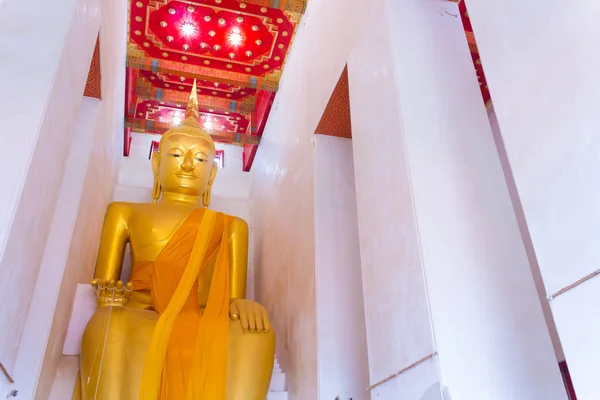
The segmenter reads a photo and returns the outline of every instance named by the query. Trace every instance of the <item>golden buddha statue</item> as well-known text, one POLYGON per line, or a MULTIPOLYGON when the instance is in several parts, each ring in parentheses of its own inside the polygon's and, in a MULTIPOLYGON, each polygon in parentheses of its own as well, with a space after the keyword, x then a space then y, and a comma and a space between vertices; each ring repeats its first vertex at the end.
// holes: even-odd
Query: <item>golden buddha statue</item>
POLYGON ((113 203, 109 205, 104 222, 93 285, 97 293, 99 307, 87 325, 82 341, 80 387, 76 388, 74 398, 84 400, 264 400, 267 396, 274 360, 275 338, 265 309, 257 303, 245 299, 248 249, 248 227, 244 220, 208 210, 211 192, 217 169, 214 163, 215 148, 213 140, 198 124, 198 102, 194 83, 184 122, 166 132, 161 138, 159 151, 153 154, 152 165, 155 181, 153 192, 154 203, 113 203), (132 271, 127 285, 119 280, 127 242, 131 247, 132 271))

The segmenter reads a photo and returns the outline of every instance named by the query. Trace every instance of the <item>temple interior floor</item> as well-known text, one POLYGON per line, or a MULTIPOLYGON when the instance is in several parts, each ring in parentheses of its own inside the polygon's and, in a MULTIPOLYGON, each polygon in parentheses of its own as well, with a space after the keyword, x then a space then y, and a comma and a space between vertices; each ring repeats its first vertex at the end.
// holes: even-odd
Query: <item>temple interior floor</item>
POLYGON ((70 400, 72 397, 79 368, 79 356, 62 356, 58 368, 54 383, 48 400, 70 400))

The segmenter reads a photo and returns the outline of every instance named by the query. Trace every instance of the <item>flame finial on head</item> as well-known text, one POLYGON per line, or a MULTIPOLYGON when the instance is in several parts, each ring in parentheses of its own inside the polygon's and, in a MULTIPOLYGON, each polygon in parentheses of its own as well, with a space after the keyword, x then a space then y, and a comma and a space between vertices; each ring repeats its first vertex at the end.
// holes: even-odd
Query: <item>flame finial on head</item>
POLYGON ((185 114, 185 119, 184 123, 188 122, 188 118, 192 118, 195 123, 199 125, 198 122, 199 115, 198 106, 197 89, 196 80, 194 80, 192 90, 190 95, 189 100, 185 114))
POLYGON ((212 138, 202 127, 198 121, 199 117, 196 79, 194 82, 185 113, 185 119, 181 124, 170 129, 162 135, 159 147, 159 151, 162 152, 163 141, 170 136, 175 134, 179 134, 201 138, 209 142, 214 152, 215 148, 214 142, 212 138))

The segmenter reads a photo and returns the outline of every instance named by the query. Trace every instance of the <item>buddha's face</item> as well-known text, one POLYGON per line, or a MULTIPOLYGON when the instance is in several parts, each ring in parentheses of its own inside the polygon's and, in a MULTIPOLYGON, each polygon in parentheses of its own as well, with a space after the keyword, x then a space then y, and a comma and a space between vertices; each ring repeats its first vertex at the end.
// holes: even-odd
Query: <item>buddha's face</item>
POLYGON ((163 191, 198 196, 202 195, 209 184, 214 180, 217 171, 214 161, 214 152, 211 145, 206 139, 179 134, 175 134, 165 139, 160 155, 160 165, 153 165, 163 191))

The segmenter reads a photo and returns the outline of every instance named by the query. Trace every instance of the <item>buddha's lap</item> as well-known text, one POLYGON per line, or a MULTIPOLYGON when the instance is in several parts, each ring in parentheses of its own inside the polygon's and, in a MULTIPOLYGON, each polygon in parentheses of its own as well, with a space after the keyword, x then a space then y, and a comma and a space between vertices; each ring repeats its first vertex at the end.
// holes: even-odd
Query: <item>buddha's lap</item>
MULTIPOLYGON (((123 307, 100 307, 91 318, 84 334, 81 357, 82 397, 76 400, 100 399, 105 400, 130 400, 137 399, 146 355, 158 317, 157 312, 123 307)), ((275 349, 275 336, 272 330, 267 333, 255 333, 243 332, 240 321, 230 321, 228 355, 227 392, 227 400, 263 400, 268 390, 273 364, 275 349)))
MULTIPOLYGON (((158 317, 156 311, 134 309, 118 306, 113 307, 100 307, 91 318, 85 330, 82 345, 82 353, 81 357, 82 365, 85 369, 93 369, 93 364, 98 362, 101 356, 119 359, 127 363, 127 370, 130 371, 135 365, 141 371, 158 317)), ((229 334, 229 348, 228 361, 230 368, 248 361, 253 365, 255 361, 274 359, 275 336, 272 330, 266 333, 258 333, 244 332, 239 321, 230 321, 229 334)))

